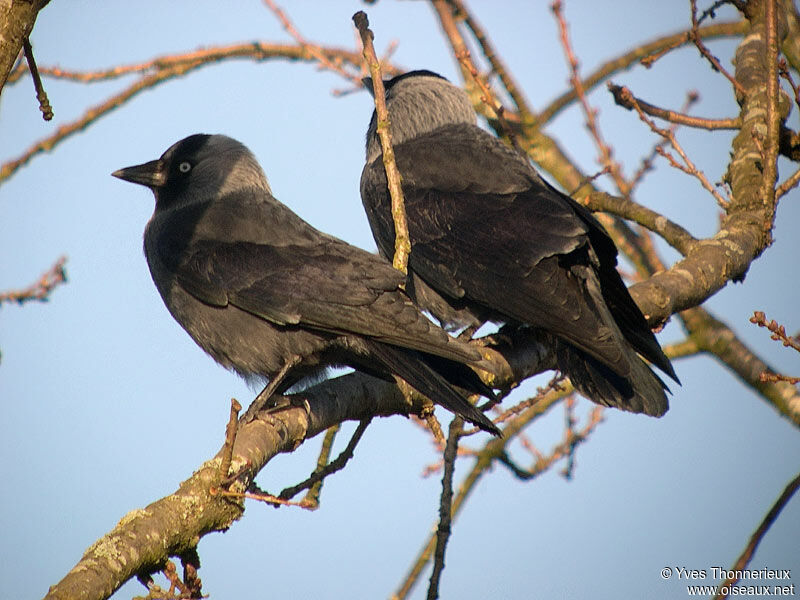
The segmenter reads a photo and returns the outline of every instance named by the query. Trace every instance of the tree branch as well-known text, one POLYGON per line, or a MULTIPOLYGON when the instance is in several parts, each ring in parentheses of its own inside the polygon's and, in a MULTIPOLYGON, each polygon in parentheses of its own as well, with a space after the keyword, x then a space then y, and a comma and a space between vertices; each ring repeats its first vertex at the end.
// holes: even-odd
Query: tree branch
POLYGON ((40 10, 49 3, 49 0, 30 0, 22 1, 0 2, 0 94, 4 87, 8 77, 23 47, 24 41, 28 39, 31 34, 37 17, 40 10))
POLYGON ((391 208, 395 229, 395 250, 392 262, 394 268, 406 274, 409 255, 411 251, 411 242, 407 222, 401 182, 402 178, 396 165, 391 139, 391 127, 385 100, 385 93, 380 64, 375 53, 373 42, 374 35, 370 29, 366 13, 360 11, 353 15, 353 20, 359 32, 363 46, 363 56, 371 74, 377 123, 376 129, 381 143, 383 160, 391 202, 391 208))
MULTIPOLYGON (((279 58, 297 61, 316 62, 316 57, 306 48, 299 45, 287 45, 253 42, 244 44, 209 48, 181 54, 164 56, 142 63, 114 68, 92 73, 76 73, 55 69, 41 68, 40 74, 86 82, 102 81, 116 78, 132 73, 142 72, 143 76, 125 89, 86 111, 79 119, 61 126, 51 135, 33 145, 19 157, 0 165, 0 184, 40 153, 50 151, 71 135, 84 129, 109 112, 121 106, 141 92, 205 66, 232 59, 248 59, 259 61, 279 58)), ((361 61, 360 54, 347 50, 323 47, 322 52, 334 62, 338 60, 358 67, 361 61)), ((396 73, 396 68, 388 67, 389 72, 396 73)))
POLYGON ((691 127, 711 130, 725 130, 738 129, 741 124, 739 118, 725 119, 710 119, 690 116, 674 111, 660 108, 635 97, 629 92, 623 93, 628 88, 608 82, 608 88, 614 98, 616 104, 632 111, 637 105, 646 114, 657 117, 670 122, 691 127))
MULTIPOLYGON (((47 600, 92 600, 106 598, 129 579, 139 573, 156 570, 171 556, 191 551, 202 537, 214 531, 224 531, 242 516, 244 507, 240 499, 235 500, 211 492, 222 484, 220 468, 225 448, 206 462, 181 484, 176 492, 124 517, 116 527, 92 545, 77 564, 47 595, 47 600)), ((277 411, 262 411, 256 420, 238 428, 230 464, 233 471, 242 474, 234 485, 242 493, 258 472, 278 453, 294 451, 298 445, 337 424, 347 420, 365 421, 377 416, 417 413, 423 409, 423 401, 415 399, 413 406, 396 385, 364 374, 354 373, 325 381, 289 397, 298 401, 277 411)), ((524 332, 515 339, 518 345, 500 347, 506 371, 508 379, 497 381, 498 386, 508 385, 552 366, 551 350, 545 342, 539 340, 531 332, 524 332)))
MULTIPOLYGON (((544 414, 562 399, 569 392, 561 391, 552 391, 539 398, 538 402, 510 421, 503 431, 503 437, 490 440, 478 454, 474 465, 469 473, 461 483, 452 505, 452 518, 456 517, 479 481, 502 456, 506 453, 508 445, 523 428, 544 414)), ((402 600, 408 597, 419 578, 423 570, 432 557, 436 541, 436 531, 434 531, 420 551, 411 566, 406 576, 392 597, 393 600, 402 600)))
POLYGON ((732 280, 742 280, 753 260, 758 257, 771 242, 771 234, 775 213, 774 201, 764 191, 764 157, 759 141, 769 132, 775 132, 774 127, 768 128, 766 121, 768 100, 766 91, 777 65, 772 65, 770 69, 764 69, 766 50, 766 30, 763 12, 753 15, 751 33, 744 38, 737 51, 735 61, 736 79, 745 91, 741 101, 741 129, 733 141, 733 155, 725 179, 731 185, 732 197, 718 232, 711 238, 698 242, 685 258, 666 271, 655 275, 650 280, 631 286, 631 294, 651 324, 661 322, 674 313, 700 304, 732 280))
POLYGON ((732 371, 740 380, 755 391, 784 417, 800 428, 800 394, 795 386, 783 381, 774 382, 763 381, 760 375, 766 371, 776 372, 745 345, 726 323, 716 318, 704 308, 699 306, 682 312, 679 316, 691 340, 696 346, 697 350, 710 353, 726 367, 732 371))
MULTIPOLYGON (((620 56, 608 61, 582 80, 583 88, 588 92, 614 74, 629 69, 647 57, 691 43, 689 30, 659 38, 650 42, 641 45, 620 56)), ((743 20, 737 22, 719 23, 699 28, 698 33, 702 39, 709 39, 742 36, 749 28, 748 22, 743 20)), ((555 99, 538 114, 538 123, 540 127, 551 120, 576 100, 575 89, 570 89, 555 99)))
POLYGON ((445 565, 444 560, 447 545, 451 533, 453 485, 453 478, 459 443, 463 429, 464 423, 463 418, 457 415, 450 424, 448 437, 443 456, 443 467, 442 488, 439 511, 440 516, 436 531, 436 544, 434 554, 434 565, 430 580, 427 596, 428 600, 436 600, 439 596, 439 582, 445 565))
MULTIPOLYGON (((800 486, 800 473, 793 480, 789 482, 781 494, 762 521, 760 525, 752 535, 747 545, 742 553, 730 570, 734 572, 744 570, 752 558, 758 545, 774 522, 800 486)), ((737 582, 739 578, 729 577, 720 585, 719 590, 713 600, 722 600, 729 595, 722 592, 724 589, 728 589, 737 582)))
POLYGON ((0 293, 0 306, 4 302, 13 302, 20 304, 33 300, 45 302, 49 300, 50 295, 57 286, 67 281, 66 268, 65 270, 66 257, 61 257, 56 262, 49 270, 42 275, 36 283, 23 290, 3 292, 0 293))

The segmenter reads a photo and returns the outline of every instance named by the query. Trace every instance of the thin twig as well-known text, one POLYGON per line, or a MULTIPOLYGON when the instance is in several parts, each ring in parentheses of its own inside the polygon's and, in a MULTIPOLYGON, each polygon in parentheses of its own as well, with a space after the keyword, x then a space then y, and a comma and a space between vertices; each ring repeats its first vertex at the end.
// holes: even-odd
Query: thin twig
POLYGON ((486 33, 461 0, 447 0, 448 4, 452 6, 458 16, 462 17, 466 26, 473 34, 491 67, 493 72, 497 75, 509 96, 514 103, 523 120, 528 116, 532 116, 532 111, 525 97, 520 88, 514 80, 504 63, 495 50, 486 33))
POLYGON ((436 534, 436 545, 434 553, 434 563, 429 585, 427 597, 428 600, 437 600, 439 593, 439 584, 444 565, 445 552, 451 532, 453 488, 453 476, 457 454, 458 444, 464 424, 463 418, 456 415, 450 423, 448 436, 443 458, 444 470, 442 481, 442 491, 440 499, 440 516, 436 534))
MULTIPOLYGON (((762 521, 760 525, 752 535, 747 545, 739 557, 730 570, 735 574, 744 570, 751 560, 760 542, 779 515, 782 510, 787 504, 800 486, 800 472, 787 485, 781 494, 762 521)), ((719 587, 715 600, 722 600, 729 595, 722 590, 728 590, 738 581, 739 577, 728 577, 719 587)))
POLYGON ((740 0, 716 0, 710 7, 703 11, 703 12, 697 20, 697 24, 701 24, 706 18, 711 17, 712 19, 716 17, 715 11, 722 6, 728 4, 734 5, 738 10, 743 10, 742 1, 740 0))
POLYGON ((297 502, 283 499, 273 495, 264 493, 242 492, 232 491, 214 487, 210 487, 209 492, 212 496, 220 495, 219 496, 234 498, 243 498, 255 500, 269 504, 273 506, 294 506, 309 510, 316 510, 317 506, 310 504, 303 499, 297 502))
POLYGON ((699 23, 697 15, 697 9, 696 0, 690 0, 692 27, 689 33, 690 39, 695 45, 703 56, 709 61, 715 71, 719 72, 725 76, 732 84, 738 94, 744 96, 745 92, 744 88, 722 65, 718 59, 712 54, 702 41, 699 31, 699 23))
POLYGON ((785 347, 791 347, 800 353, 800 340, 786 334, 785 327, 779 324, 774 320, 768 321, 764 312, 760 311, 754 311, 753 317, 749 319, 751 323, 757 324, 758 326, 767 328, 772 334, 770 339, 777 341, 781 341, 785 347))
POLYGON ((701 184, 716 200, 722 209, 727 209, 730 201, 723 198, 721 194, 712 186, 703 172, 696 167, 680 145, 673 131, 658 127, 653 120, 646 115, 640 106, 638 101, 633 95, 628 88, 623 86, 618 91, 621 97, 635 109, 641 120, 649 126, 652 131, 667 140, 683 160, 683 164, 677 161, 674 156, 662 148, 657 148, 657 152, 662 156, 667 159, 670 165, 696 178, 701 184))
POLYGON ((536 395, 520 402, 504 411, 496 418, 492 420, 498 424, 505 422, 533 406, 545 398, 551 392, 564 392, 565 395, 574 391, 570 383, 564 383, 565 377, 562 373, 557 372, 544 387, 538 387, 536 395))
POLYGON ((597 111, 589 105, 579 72, 579 62, 573 51, 569 36, 567 23, 563 13, 561 0, 555 0, 551 5, 551 9, 556 18, 559 29, 559 38, 570 69, 570 81, 573 86, 583 112, 587 127, 600 153, 600 164, 609 171, 622 195, 627 197, 630 193, 630 185, 624 178, 620 164, 612 158, 613 153, 610 147, 603 139, 596 120, 597 111))
POLYGON ((343 68, 341 60, 336 59, 332 60, 323 50, 319 45, 309 43, 299 32, 282 9, 272 0, 263 0, 264 4, 272 11, 281 23, 284 29, 295 41, 318 61, 322 67, 335 72, 350 80, 356 89, 362 89, 362 84, 360 76, 349 72, 343 68))
POLYGON ((400 175, 396 165, 391 140, 390 123, 385 101, 385 92, 381 72, 381 67, 374 50, 373 41, 374 35, 369 28, 369 21, 365 12, 359 10, 352 18, 360 34, 363 46, 363 57, 369 69, 372 80, 377 121, 377 133, 380 139, 383 153, 383 163, 386 171, 388 187, 391 198, 391 207, 395 228, 395 251, 393 259, 393 266, 405 274, 408 272, 407 268, 408 260, 411 250, 411 243, 408 229, 400 175))
MULTIPOLYGON (((632 192, 643 180, 645 175, 653 169, 653 162, 658 155, 659 149, 664 147, 667 143, 666 139, 662 138, 655 143, 651 153, 641 161, 641 165, 634 175, 631 182, 632 192)), ((680 112, 685 114, 693 104, 699 100, 699 93, 695 91, 689 91, 680 112)), ((673 122, 669 128, 674 134, 680 124, 673 122)))
POLYGON ((24 290, 4 292, 0 293, 0 306, 4 302, 14 302, 21 305, 29 301, 36 300, 44 302, 48 302, 51 292, 60 284, 65 283, 67 279, 65 265, 67 258, 62 256, 56 262, 51 268, 40 277, 38 281, 24 290))
MULTIPOLYGON (((86 83, 92 83, 117 79, 132 74, 168 68, 182 63, 199 61, 211 63, 228 59, 251 58, 255 60, 262 60, 274 57, 281 57, 290 60, 317 60, 310 52, 309 48, 296 44, 279 44, 260 42, 247 42, 224 46, 210 46, 183 53, 160 56, 145 62, 126 65, 121 65, 95 71, 74 71, 56 67, 39 67, 39 72, 42 76, 58 79, 86 83)), ((360 69, 361 53, 341 48, 324 47, 320 49, 330 62, 350 65, 360 69)), ((18 79, 28 71, 24 65, 13 72, 9 79, 18 79)), ((393 76, 401 72, 398 68, 389 64, 384 64, 384 70, 393 76)), ((349 73, 346 79, 351 80, 349 73)))
MULTIPOLYGON (((120 77, 129 73, 155 71, 147 74, 122 91, 86 111, 83 116, 58 128, 53 134, 31 146, 19 157, 0 165, 0 184, 37 155, 51 150, 71 135, 84 129, 112 110, 119 107, 142 91, 188 73, 193 70, 226 60, 239 59, 266 60, 270 58, 283 58, 291 60, 316 60, 302 47, 294 45, 268 44, 255 42, 199 50, 183 54, 160 57, 144 63, 120 67, 94 73, 75 73, 52 69, 48 72, 58 72, 65 78, 83 81, 98 81, 120 77)), ((360 56, 356 53, 341 49, 322 49, 327 53, 355 65, 360 64, 360 56)), ((386 70, 395 75, 400 71, 390 65, 386 70)))
POLYGON ((241 404, 234 398, 231 398, 231 404, 229 421, 226 427, 226 432, 225 441, 222 450, 222 456, 220 466, 220 475, 223 480, 227 478, 231 465, 234 445, 238 429, 239 420, 238 415, 242 408, 241 404))
POLYGON ((23 48, 27 63, 34 82, 35 89, 40 110, 45 121, 51 121, 54 115, 47 95, 45 91, 36 65, 32 48, 28 37, 23 40, 23 48))
POLYGON ((505 117, 505 110, 503 106, 496 98, 488 84, 480 75, 477 69, 471 59, 469 53, 466 49, 459 53, 456 57, 473 79, 482 93, 481 100, 495 114, 497 119, 510 141, 512 145, 519 153, 524 154, 520 148, 516 140, 516 135, 513 129, 505 117))
MULTIPOLYGON (((321 483, 327 476, 339 471, 346 466, 349 460, 353 457, 355 449, 371 421, 372 420, 362 420, 345 448, 337 458, 327 464, 324 464, 322 453, 317 468, 308 479, 294 486, 284 489, 278 496, 283 499, 289 499, 293 497, 301 491, 308 488, 312 488, 309 492, 304 500, 307 502, 315 502, 318 506, 318 489, 315 495, 311 493, 315 487, 322 487, 315 484, 321 483)), ((326 443, 329 437, 326 434, 326 443)), ((328 455, 329 457, 330 448, 328 448, 328 455)))
POLYGON ((786 80, 793 92, 795 103, 799 109, 800 107, 800 86, 796 85, 793 78, 785 57, 780 57, 778 65, 779 65, 779 75, 786 80))
MULTIPOLYGON (((584 90, 591 90, 613 74, 630 68, 638 62, 649 67, 656 58, 691 42, 690 33, 687 31, 662 37, 637 47, 621 55, 606 62, 581 81, 584 90)), ((702 38, 730 37, 745 34, 751 26, 747 20, 714 24, 698 29, 697 34, 702 38)), ((537 115, 540 125, 550 121, 576 99, 575 89, 571 88, 556 98, 537 115)))
POLYGON ((784 375, 783 374, 771 373, 764 372, 760 374, 760 381, 765 382, 784 382, 794 384, 800 383, 800 377, 784 375))
POLYGON ((781 184, 776 188, 775 195, 776 200, 779 199, 790 191, 800 183, 800 169, 798 169, 789 177, 781 184))
POLYGON ((634 100, 644 113, 680 125, 711 130, 734 130, 741 128, 741 118, 719 119, 710 119, 690 116, 682 113, 661 108, 637 98, 631 94, 622 94, 623 87, 608 81, 607 85, 617 104, 629 110, 634 110, 634 100))
POLYGON ((575 431, 569 428, 565 428, 565 435, 563 440, 551 449, 550 453, 545 456, 537 451, 534 452, 534 461, 530 468, 521 467, 513 461, 508 453, 504 451, 498 458, 499 463, 506 467, 519 479, 523 481, 530 481, 536 478, 548 470, 558 461, 565 458, 569 459, 574 453, 576 447, 587 440, 589 436, 603 420, 604 408, 596 405, 591 411, 588 421, 581 430, 575 431))
MULTIPOLYGON (((479 454, 471 471, 461 483, 452 504, 452 516, 455 517, 460 511, 469 495, 483 476, 489 470, 504 451, 506 446, 524 427, 544 414, 564 397, 564 392, 553 392, 515 418, 504 430, 503 438, 494 438, 487 443, 479 454)), ((433 554, 436 541, 435 531, 428 539, 413 562, 408 572, 393 596, 393 600, 400 600, 407 598, 433 554)))
POLYGON ((304 489, 308 489, 305 495, 304 500, 312 502, 318 507, 320 502, 320 494, 324 477, 329 473, 325 471, 329 466, 330 458, 334 443, 338 434, 341 429, 341 423, 338 423, 326 430, 320 450, 315 470, 312 472, 311 476, 299 484, 283 490, 278 496, 285 499, 290 499, 304 489))

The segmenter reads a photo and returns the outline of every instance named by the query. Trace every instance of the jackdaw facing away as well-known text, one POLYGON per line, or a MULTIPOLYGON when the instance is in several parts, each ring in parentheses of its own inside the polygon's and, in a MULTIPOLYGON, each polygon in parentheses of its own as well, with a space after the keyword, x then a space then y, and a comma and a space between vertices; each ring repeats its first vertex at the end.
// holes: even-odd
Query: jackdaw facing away
POLYGON ((244 145, 226 136, 196 134, 174 144, 159 159, 113 172, 115 177, 151 188, 156 198, 155 211, 145 229, 144 250, 152 277, 170 313, 199 345, 219 363, 247 378, 255 376, 269 379, 269 384, 256 401, 262 404, 274 393, 281 393, 304 378, 314 376, 328 366, 345 365, 385 379, 400 378, 427 397, 495 435, 500 430, 450 384, 488 396, 493 393, 466 364, 486 365, 477 349, 448 335, 423 315, 400 288, 405 277, 384 259, 316 230, 274 198, 260 165, 244 145))
MULTIPOLYGON (((678 382, 677 376, 616 270, 617 249, 607 233, 588 210, 544 181, 523 156, 476 125, 476 115, 465 92, 431 71, 413 71, 384 82, 396 163, 401 176, 412 249, 409 258, 409 293, 420 306, 438 318, 442 324, 453 328, 478 325, 486 320, 518 326, 527 325, 545 332, 552 341, 558 366, 581 393, 600 404, 660 417, 668 410, 665 384, 638 355, 644 357, 678 382)), ((362 200, 378 247, 386 257, 393 256, 395 235, 380 142, 376 132, 376 116, 374 110, 366 138, 366 162, 361 179, 362 200)), ((371 91, 372 81, 366 78, 365 84, 371 91)))

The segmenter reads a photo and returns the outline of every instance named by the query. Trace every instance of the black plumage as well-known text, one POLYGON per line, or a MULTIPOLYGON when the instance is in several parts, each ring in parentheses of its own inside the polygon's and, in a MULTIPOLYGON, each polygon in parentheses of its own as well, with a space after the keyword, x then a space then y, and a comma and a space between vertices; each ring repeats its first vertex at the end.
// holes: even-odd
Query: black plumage
MULTIPOLYGON (((638 357, 637 352, 677 381, 675 372, 617 272, 617 249, 601 225, 588 210, 544 181, 521 155, 475 124, 476 116, 464 92, 430 71, 416 71, 386 81, 386 95, 396 163, 401 176, 411 244, 409 291, 420 306, 435 315, 446 327, 472 326, 487 320, 518 326, 531 326, 551 334, 558 366, 582 393, 600 404, 660 417, 668 408, 664 382, 638 357)), ((391 257, 394 247, 394 227, 381 152, 375 129, 376 120, 374 112, 367 136, 367 161, 361 177, 361 196, 376 241, 382 253, 391 257)))
POLYGON ((399 287, 405 278, 384 259, 316 230, 273 197, 265 176, 249 150, 232 138, 197 134, 174 144, 158 160, 114 172, 114 176, 150 187, 156 196, 156 209, 145 230, 144 249, 153 279, 168 309, 199 346, 222 365, 246 377, 262 377, 271 381, 266 396, 279 392, 331 365, 346 365, 383 378, 400 377, 424 395, 489 432, 498 433, 498 429, 451 384, 485 396, 493 393, 466 364, 491 368, 472 345, 455 340, 425 317, 399 287))

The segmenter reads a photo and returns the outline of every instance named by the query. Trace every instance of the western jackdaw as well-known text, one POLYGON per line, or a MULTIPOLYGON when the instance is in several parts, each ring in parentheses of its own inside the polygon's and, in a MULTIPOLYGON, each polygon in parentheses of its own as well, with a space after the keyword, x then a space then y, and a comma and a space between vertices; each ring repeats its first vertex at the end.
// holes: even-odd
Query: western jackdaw
POLYGON ((270 382, 257 400, 261 405, 274 393, 281 393, 299 381, 333 365, 345 365, 387 379, 399 377, 427 397, 495 435, 500 430, 450 384, 485 395, 493 393, 466 364, 486 365, 477 349, 448 335, 423 315, 400 288, 405 277, 381 257, 355 247, 315 229, 274 198, 260 165, 245 146, 227 136, 196 134, 175 143, 157 160, 115 171, 113 176, 151 188, 156 198, 155 211, 145 229, 144 250, 152 277, 170 313, 199 345, 220 364, 246 377, 264 377, 270 382))
MULTIPOLYGON (((616 270, 617 250, 611 238, 588 210, 541 179, 529 162, 511 148, 476 125, 476 115, 465 92, 431 71, 413 71, 384 82, 396 163, 401 176, 412 249, 409 260, 409 293, 417 303, 449 327, 474 326, 487 320, 512 325, 527 325, 547 333, 553 344, 558 368, 569 377, 577 389, 596 403, 659 417, 668 410, 666 386, 638 355, 643 356, 677 381, 676 374, 616 270)), ((380 142, 376 132, 376 116, 374 110, 366 138, 366 163, 361 176, 361 197, 378 247, 387 258, 393 255, 395 235, 380 142)), ((372 81, 366 78, 365 84, 371 91, 372 81)))

